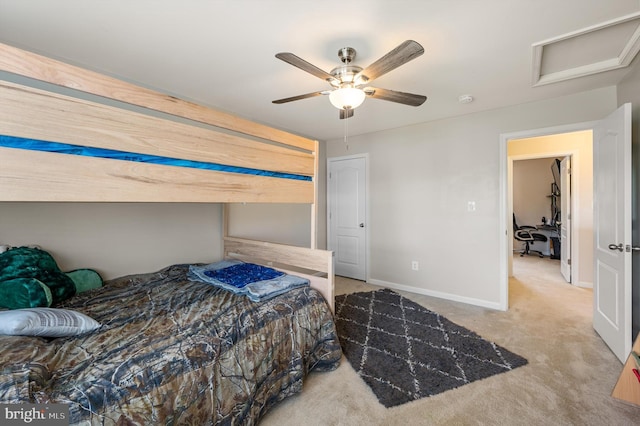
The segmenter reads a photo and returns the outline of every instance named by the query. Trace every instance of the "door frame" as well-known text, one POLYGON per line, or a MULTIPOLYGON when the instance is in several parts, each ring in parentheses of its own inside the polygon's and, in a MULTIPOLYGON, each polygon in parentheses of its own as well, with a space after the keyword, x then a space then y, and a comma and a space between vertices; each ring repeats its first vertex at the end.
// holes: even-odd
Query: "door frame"
POLYGON ((331 186, 329 181, 330 163, 334 161, 340 161, 356 159, 363 159, 365 163, 365 223, 365 243, 364 247, 365 253, 365 282, 368 282, 370 275, 370 213, 369 190, 370 169, 369 162, 369 153, 361 153, 346 156, 328 157, 326 160, 326 198, 327 202, 326 217, 326 229, 327 249, 332 250, 330 243, 333 241, 330 235, 331 231, 330 222, 330 208, 329 203, 331 186))
MULTIPOLYGON (((566 227, 567 222, 571 226, 573 223, 574 209, 571 203, 572 197, 580 194, 580 192, 575 190, 574 185, 578 186, 582 183, 580 179, 573 178, 576 174, 573 166, 582 164, 575 160, 574 156, 565 156, 560 161, 558 174, 559 176, 560 206, 561 220, 558 229, 558 236, 560 247, 560 266, 560 272, 567 282, 579 285, 580 283, 574 273, 572 266, 572 250, 576 245, 572 239, 573 235, 572 227, 566 227)), ((592 146, 593 144, 593 131, 592 133, 592 146)), ((593 193, 593 183, 591 192, 593 193)))
MULTIPOLYGON (((571 236, 571 243, 570 254, 571 264, 570 268, 571 280, 572 285, 583 287, 589 287, 581 284, 578 279, 579 275, 579 257, 578 253, 579 241, 579 230, 580 217, 576 214, 579 210, 580 200, 580 183, 578 179, 573 179, 570 183, 570 189, 571 193, 570 197, 571 213, 572 214, 569 232, 571 236)), ((539 159, 565 157, 571 157, 572 176, 580 176, 580 156, 578 151, 574 150, 558 150, 535 154, 516 155, 508 157, 508 173, 507 182, 509 199, 507 216, 511 217, 513 213, 513 162, 517 161, 539 159)), ((513 276, 513 238, 509 239, 510 246, 508 264, 508 277, 513 276)), ((526 138, 512 138, 508 140, 528 139, 526 138)))
MULTIPOLYGON (((509 279, 511 275, 513 254, 512 223, 513 201, 511 184, 513 161, 508 155, 508 141, 516 139, 522 139, 589 130, 594 128, 596 121, 591 121, 565 125, 506 133, 500 134, 499 155, 500 175, 499 208, 499 219, 502 226, 501 232, 502 236, 499 240, 499 265, 501 272, 499 286, 499 305, 501 310, 508 311, 509 303, 509 279)), ((575 250, 579 247, 575 238, 571 256, 575 259, 575 250)), ((572 224, 572 239, 576 236, 576 220, 572 224)), ((576 197, 572 197, 572 203, 576 202, 576 197)), ((576 271, 572 266, 572 275, 576 271)), ((576 205, 572 204, 575 213, 576 205)))

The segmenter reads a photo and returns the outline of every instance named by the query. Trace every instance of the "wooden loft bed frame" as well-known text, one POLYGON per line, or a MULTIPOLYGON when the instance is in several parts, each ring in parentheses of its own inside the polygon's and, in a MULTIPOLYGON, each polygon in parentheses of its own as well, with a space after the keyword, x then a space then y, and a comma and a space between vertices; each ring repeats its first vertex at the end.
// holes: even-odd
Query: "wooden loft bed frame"
POLYGON ((311 248, 304 248, 236 238, 224 235, 224 255, 265 263, 309 270, 314 278, 313 286, 319 288, 333 309, 333 260, 331 252, 316 249, 318 142, 138 86, 4 44, 0 44, 0 76, 12 75, 46 83, 52 90, 35 89, 36 84, 17 84, 11 76, 0 82, 0 138, 5 137, 18 146, 0 145, 0 202, 101 202, 300 203, 311 204, 311 248), (57 148, 42 150, 23 149, 31 141, 70 145, 73 149, 105 151, 183 161, 222 165, 299 177, 295 179, 153 163, 142 161, 61 153, 57 148))

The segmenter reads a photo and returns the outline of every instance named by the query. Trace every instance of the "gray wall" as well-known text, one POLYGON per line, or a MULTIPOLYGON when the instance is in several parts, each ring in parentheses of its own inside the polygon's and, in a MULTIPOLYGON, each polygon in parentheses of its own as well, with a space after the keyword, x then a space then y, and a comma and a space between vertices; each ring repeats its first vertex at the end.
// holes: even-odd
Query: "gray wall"
POLYGON ((222 255, 221 236, 222 210, 220 204, 142 203, 6 203, 0 203, 0 243, 15 246, 35 244, 50 252, 63 271, 84 268, 94 268, 106 279, 129 274, 155 271, 171 264, 185 262, 209 262, 220 259, 222 255))
POLYGON ((229 210, 229 234, 238 237, 262 240, 305 247, 309 247, 311 238, 310 229, 311 207, 305 204, 260 204, 231 204, 229 210))
POLYGON ((526 104, 349 138, 349 151, 341 138, 327 143, 327 158, 368 152, 370 161, 369 192, 370 228, 368 280, 374 283, 404 287, 413 291, 440 296, 490 307, 498 307, 501 299, 500 284, 504 274, 499 253, 501 239, 505 232, 505 224, 500 222, 500 199, 502 195, 500 140, 502 134, 602 119, 617 107, 616 87, 607 87, 562 98, 526 104), (411 260, 420 261, 420 271, 411 271, 411 260), (476 211, 469 212, 466 205, 470 201, 476 202, 476 211))
POLYGON ((551 212, 551 203, 549 195, 551 194, 551 183, 553 183, 553 176, 551 170, 551 165, 555 158, 546 158, 542 159, 535 159, 514 161, 513 168, 513 210, 516 216, 519 225, 531 225, 536 226, 541 224, 541 218, 544 217, 549 221, 552 217, 551 212))

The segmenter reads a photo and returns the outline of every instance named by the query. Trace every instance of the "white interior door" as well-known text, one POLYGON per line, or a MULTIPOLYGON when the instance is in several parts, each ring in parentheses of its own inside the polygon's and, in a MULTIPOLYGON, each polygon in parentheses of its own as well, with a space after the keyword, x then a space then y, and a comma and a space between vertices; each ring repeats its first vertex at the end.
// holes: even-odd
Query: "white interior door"
POLYGON ((594 328, 619 359, 624 362, 631 349, 632 338, 631 321, 631 158, 631 104, 625 104, 594 127, 594 251, 594 290, 593 323, 594 328))
POLYGON ((559 230, 560 244, 560 265, 561 273, 567 282, 571 284, 571 207, 571 180, 570 165, 571 157, 567 156, 560 162, 560 210, 561 214, 559 230))
POLYGON ((366 157, 361 156, 328 159, 327 187, 328 221, 328 248, 335 252, 335 274, 360 280, 366 280, 366 157))

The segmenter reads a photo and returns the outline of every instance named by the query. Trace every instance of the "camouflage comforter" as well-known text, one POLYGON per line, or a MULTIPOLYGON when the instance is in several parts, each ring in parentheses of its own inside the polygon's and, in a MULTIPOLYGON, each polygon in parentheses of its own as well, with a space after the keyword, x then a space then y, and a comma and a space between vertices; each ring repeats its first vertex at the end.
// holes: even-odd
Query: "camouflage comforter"
POLYGON ((331 313, 321 295, 309 287, 299 288, 259 304, 203 283, 186 280, 187 265, 174 265, 156 273, 124 277, 105 283, 105 287, 81 294, 59 306, 85 313, 104 325, 93 333, 68 338, 48 339, 34 337, 0 336, 0 402, 69 403, 71 423, 160 425, 255 424, 278 401, 301 391, 303 378, 310 370, 325 371, 336 368, 342 356, 331 313))

